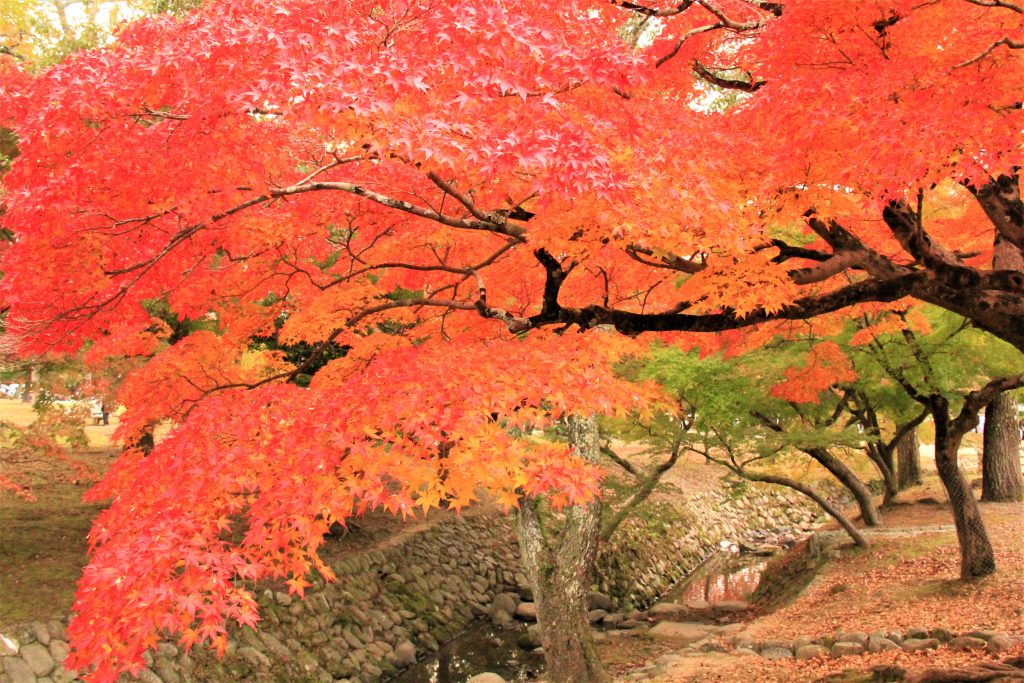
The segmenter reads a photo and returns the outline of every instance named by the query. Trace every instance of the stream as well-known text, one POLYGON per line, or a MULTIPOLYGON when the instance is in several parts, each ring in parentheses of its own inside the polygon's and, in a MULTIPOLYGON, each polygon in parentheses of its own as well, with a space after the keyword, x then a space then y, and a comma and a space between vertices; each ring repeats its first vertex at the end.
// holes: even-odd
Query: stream
MULTIPOLYGON (((485 672, 493 672, 511 682, 520 683, 536 679, 543 670, 543 657, 520 648, 515 641, 526 631, 526 625, 521 623, 509 628, 497 628, 484 619, 473 623, 460 635, 442 646, 438 652, 420 661, 414 666, 390 680, 394 683, 463 683, 472 676, 485 672)), ((662 601, 683 603, 699 600, 713 603, 730 600, 745 600, 755 589, 767 564, 767 558, 743 554, 719 553, 701 564, 687 577, 666 594, 662 601)))

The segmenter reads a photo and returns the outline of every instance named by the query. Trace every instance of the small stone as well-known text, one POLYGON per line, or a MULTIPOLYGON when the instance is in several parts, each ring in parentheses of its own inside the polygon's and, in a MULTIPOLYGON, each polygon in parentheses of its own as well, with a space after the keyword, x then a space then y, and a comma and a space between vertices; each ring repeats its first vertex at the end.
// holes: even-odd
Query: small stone
POLYGON ((521 634, 517 640, 517 645, 521 648, 527 650, 534 650, 542 646, 541 634, 539 626, 534 625, 529 627, 525 633, 521 634))
POLYGON ((927 629, 913 627, 907 629, 904 634, 905 639, 927 639, 929 636, 927 629))
POLYGON ((41 644, 45 646, 49 644, 51 637, 51 635, 47 626, 44 622, 33 622, 30 626, 30 628, 37 641, 41 644))
POLYGON ((15 639, 6 635, 0 634, 0 656, 11 656, 16 655, 20 649, 20 643, 15 639))
POLYGON ((806 660, 826 656, 830 651, 823 646, 812 643, 803 645, 797 648, 795 652, 795 658, 798 660, 806 660))
POLYGON ((869 637, 867 645, 867 650, 873 653, 882 652, 890 650, 900 649, 900 645, 893 641, 884 637, 873 635, 869 637))
POLYGON ((966 650, 981 649, 987 646, 987 641, 981 638, 966 636, 960 636, 951 639, 948 643, 949 647, 954 650, 966 650))
POLYGON ((620 613, 613 613, 607 615, 604 619, 603 623, 607 626, 616 626, 622 623, 625 619, 624 615, 620 613))
POLYGON ((939 647, 940 643, 936 638, 907 638, 902 644, 902 648, 907 651, 919 651, 929 649, 935 649, 939 647))
POLYGON ((468 679, 465 683, 506 683, 505 679, 497 674, 488 672, 476 675, 468 679))
POLYGON ((138 676, 138 680, 144 683, 164 683, 160 677, 150 669, 143 669, 138 676))
POLYGON ((265 654, 250 646, 243 646, 238 649, 236 653, 239 658, 245 661, 255 668, 269 667, 271 663, 269 658, 265 654))
POLYGON ((52 638, 64 640, 65 638, 65 630, 64 623, 60 620, 56 619, 52 619, 47 622, 47 627, 52 638))
POLYGON ((493 622, 496 617, 500 620, 505 621, 496 615, 503 613, 511 617, 520 601, 518 593, 507 592, 496 595, 491 605, 490 615, 493 622))
POLYGON ((863 654, 865 647, 855 642, 848 642, 847 641, 834 643, 831 648, 831 653, 833 657, 839 657, 863 654))
POLYGON ((50 640, 49 651, 51 655, 57 663, 62 663, 66 659, 69 652, 69 646, 62 640, 54 638, 50 640))
POLYGON ((591 624, 595 624, 603 621, 608 614, 606 610, 600 609, 593 609, 588 612, 588 622, 591 624))
POLYGON ((758 656, 758 653, 753 649, 745 647, 740 647, 742 648, 737 648, 732 651, 732 655, 743 656, 758 656))
POLYGON ((409 640, 405 640, 397 645, 394 650, 395 659, 397 664, 404 667, 413 665, 416 661, 416 649, 413 643, 409 640))
POLYGON ((37 643, 33 643, 23 647, 20 654, 36 676, 44 676, 50 673, 55 667, 55 663, 49 652, 42 644, 37 643))
POLYGON ((930 637, 937 639, 942 643, 947 643, 954 638, 954 634, 946 628, 935 628, 930 631, 930 637))
POLYGON ((291 659, 293 655, 291 651, 278 639, 266 631, 260 631, 258 634, 259 639, 261 640, 267 652, 283 659, 291 659))
POLYGON ((590 591, 588 594, 588 605, 589 609, 600 609, 610 613, 614 608, 614 603, 611 597, 603 593, 596 591, 590 591))
POLYGON ((519 619, 529 621, 537 621, 537 610, 536 603, 530 602, 523 602, 515 607, 514 616, 519 619))
POLYGON ((793 657, 793 653, 788 648, 774 647, 766 647, 761 650, 760 655, 762 658, 770 660, 789 659, 793 657))

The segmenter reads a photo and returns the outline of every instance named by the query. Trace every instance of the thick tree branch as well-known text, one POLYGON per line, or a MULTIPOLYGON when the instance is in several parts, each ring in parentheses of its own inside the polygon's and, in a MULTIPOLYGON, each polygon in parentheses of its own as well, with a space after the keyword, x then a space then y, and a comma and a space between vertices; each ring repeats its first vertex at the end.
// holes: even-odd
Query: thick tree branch
POLYGON ((720 76, 714 73, 698 61, 695 61, 693 68, 695 73, 704 80, 716 86, 724 89, 728 89, 751 93, 755 92, 764 86, 768 82, 762 79, 754 81, 728 78, 720 76))
POLYGON ((1018 175, 1000 175, 979 188, 972 185, 967 186, 981 206, 986 215, 993 224, 998 234, 1018 248, 1024 251, 1024 202, 1021 198, 1018 175))

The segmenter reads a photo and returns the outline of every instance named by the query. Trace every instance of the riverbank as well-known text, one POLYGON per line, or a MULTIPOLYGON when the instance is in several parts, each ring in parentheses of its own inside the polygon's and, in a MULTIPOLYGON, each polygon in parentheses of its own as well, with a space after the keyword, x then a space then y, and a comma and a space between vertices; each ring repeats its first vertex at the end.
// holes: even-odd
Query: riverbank
POLYGON ((902 503, 885 511, 883 526, 869 535, 873 546, 862 551, 849 545, 837 545, 809 585, 795 599, 767 614, 750 613, 739 621, 740 629, 658 655, 646 668, 624 673, 619 680, 648 680, 666 683, 702 683, 708 681, 897 681, 929 668, 953 669, 964 665, 1001 661, 1024 653, 1024 621, 1024 504, 982 503, 981 508, 995 549, 999 570, 995 575, 974 581, 962 581, 957 578, 959 556, 948 505, 936 479, 930 477, 925 484, 904 494, 902 503), (879 652, 866 651, 870 636, 924 641, 917 650, 878 645, 879 652), (823 649, 807 660, 794 659, 794 645, 813 642, 823 649), (978 635, 1010 634, 1008 639, 951 642, 955 636, 971 633, 978 635), (847 655, 836 657, 831 648, 837 639, 860 640, 863 635, 864 646, 838 648, 847 655), (753 654, 766 649, 775 649, 774 656, 753 654))

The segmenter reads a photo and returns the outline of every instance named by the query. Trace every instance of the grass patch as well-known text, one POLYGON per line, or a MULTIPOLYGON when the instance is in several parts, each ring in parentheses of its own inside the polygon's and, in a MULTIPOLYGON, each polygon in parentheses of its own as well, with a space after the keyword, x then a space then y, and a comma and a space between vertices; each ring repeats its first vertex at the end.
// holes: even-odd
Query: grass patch
POLYGON ((86 541, 89 528, 101 506, 84 504, 81 500, 82 488, 67 484, 54 484, 36 492, 40 502, 28 503, 6 495, 0 501, 0 627, 9 630, 32 621, 62 618, 68 614, 73 602, 74 590, 82 568, 86 561, 86 541))

